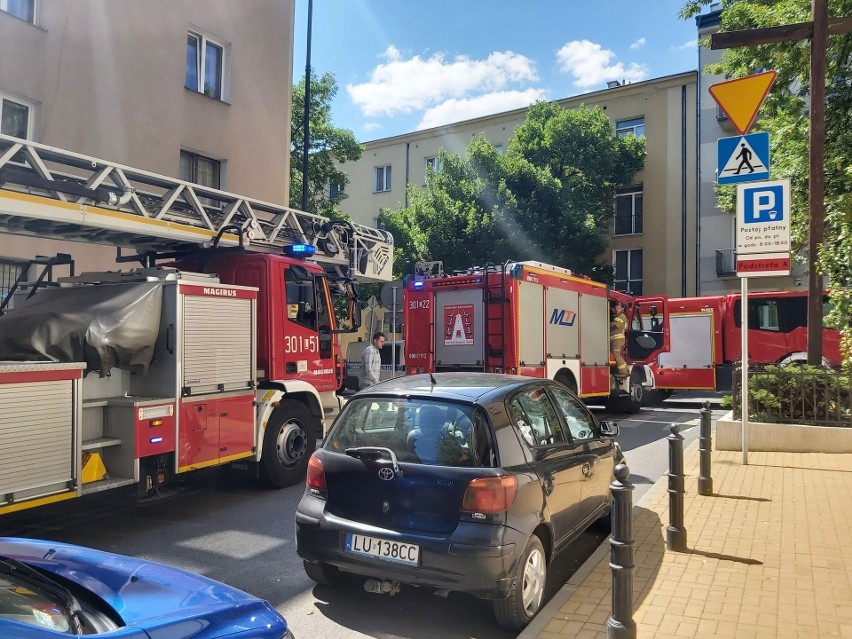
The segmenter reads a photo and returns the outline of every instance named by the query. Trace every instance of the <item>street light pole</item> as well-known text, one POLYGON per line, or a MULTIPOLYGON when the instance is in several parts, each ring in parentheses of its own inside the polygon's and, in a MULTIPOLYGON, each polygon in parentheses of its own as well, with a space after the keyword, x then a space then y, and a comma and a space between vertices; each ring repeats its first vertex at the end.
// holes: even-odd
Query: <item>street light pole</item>
POLYGON ((304 124, 302 170, 302 192, 301 209, 307 212, 308 202, 308 156, 310 137, 310 97, 311 75, 311 49, 312 27, 312 10, 313 0, 308 0, 307 37, 306 69, 305 76, 304 119, 304 124))

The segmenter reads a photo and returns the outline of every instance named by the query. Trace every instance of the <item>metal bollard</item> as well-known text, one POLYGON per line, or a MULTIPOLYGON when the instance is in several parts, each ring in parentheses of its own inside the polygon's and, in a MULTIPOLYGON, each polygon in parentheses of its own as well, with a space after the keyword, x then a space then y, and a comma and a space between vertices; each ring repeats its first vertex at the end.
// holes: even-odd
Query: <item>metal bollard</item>
POLYGON ((628 481, 629 470, 626 464, 617 464, 614 469, 615 480, 609 485, 612 495, 611 518, 611 536, 610 540, 611 550, 610 566, 612 574, 612 613, 607 622, 608 639, 635 639, 637 635, 637 627, 632 617, 633 593, 633 550, 634 542, 632 532, 632 497, 633 485, 628 481))
POLYGON ((667 437, 669 445, 669 462, 668 483, 670 523, 667 527, 667 549, 678 551, 685 551, 687 547, 687 536, 683 521, 684 511, 683 497, 685 492, 684 485, 683 458, 683 437, 680 433, 680 424, 673 423, 670 427, 671 434, 667 437))
POLYGON ((712 440, 711 428, 712 418, 712 413, 709 402, 705 401, 700 412, 700 426, 699 443, 700 465, 698 481, 698 494, 706 496, 713 494, 713 482, 711 474, 711 462, 712 440))

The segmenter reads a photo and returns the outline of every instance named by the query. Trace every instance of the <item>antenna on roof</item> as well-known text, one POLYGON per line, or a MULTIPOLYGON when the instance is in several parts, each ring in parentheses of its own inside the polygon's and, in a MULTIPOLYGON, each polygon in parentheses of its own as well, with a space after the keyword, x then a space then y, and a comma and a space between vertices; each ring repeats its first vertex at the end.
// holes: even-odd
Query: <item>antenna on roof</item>
POLYGON ((431 371, 429 372, 430 380, 430 381, 433 386, 437 384, 437 380, 434 377, 431 371))

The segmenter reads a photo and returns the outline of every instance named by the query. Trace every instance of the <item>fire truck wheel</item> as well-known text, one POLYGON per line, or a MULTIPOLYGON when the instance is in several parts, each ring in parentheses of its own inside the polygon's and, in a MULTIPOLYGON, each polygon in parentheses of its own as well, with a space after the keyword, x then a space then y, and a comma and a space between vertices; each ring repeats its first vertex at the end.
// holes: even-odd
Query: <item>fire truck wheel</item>
POLYGON ((644 387, 641 378, 634 375, 630 377, 629 397, 627 407, 627 412, 635 414, 640 412, 644 393, 644 387))
POLYGON ((564 371, 561 371, 556 375, 555 380, 556 382, 560 383, 571 391, 575 394, 577 394, 578 390, 576 382, 572 374, 568 373, 564 371))
POLYGON ((315 433, 317 419, 310 413, 305 405, 295 400, 284 400, 271 416, 265 431, 261 464, 262 475, 266 483, 277 488, 282 488, 296 484, 304 479, 308 460, 316 445, 315 433))

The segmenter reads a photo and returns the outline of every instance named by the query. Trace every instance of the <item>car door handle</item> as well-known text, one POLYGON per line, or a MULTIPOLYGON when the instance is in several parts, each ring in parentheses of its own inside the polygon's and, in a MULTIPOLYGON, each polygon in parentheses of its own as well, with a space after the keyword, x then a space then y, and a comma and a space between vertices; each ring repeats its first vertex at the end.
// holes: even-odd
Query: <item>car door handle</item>
POLYGON ((549 495, 553 493, 554 487, 554 483, 552 477, 546 477, 543 482, 543 486, 545 495, 549 495))
POLYGON ((591 478, 594 473, 594 469, 590 463, 584 463, 581 468, 581 471, 584 477, 587 479, 591 478))

